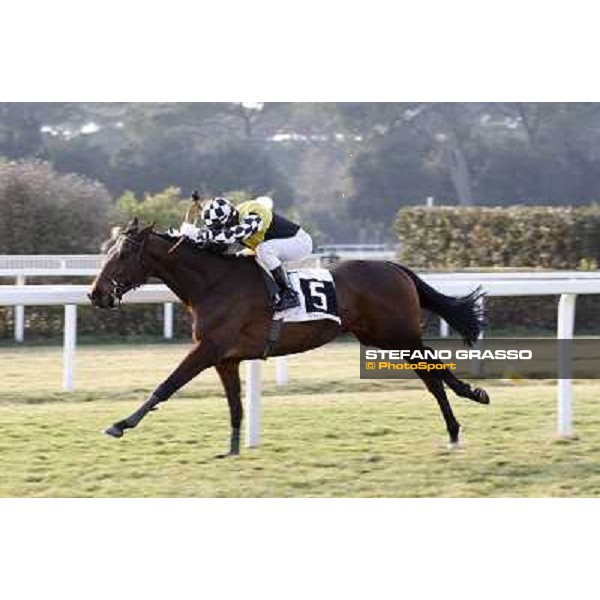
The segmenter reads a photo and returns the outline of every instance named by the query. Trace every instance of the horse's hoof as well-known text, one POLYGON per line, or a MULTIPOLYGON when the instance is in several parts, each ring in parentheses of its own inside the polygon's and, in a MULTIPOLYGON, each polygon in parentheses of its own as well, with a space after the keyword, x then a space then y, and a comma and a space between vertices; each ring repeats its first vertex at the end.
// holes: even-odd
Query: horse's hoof
POLYGON ((124 430, 121 428, 113 424, 106 429, 104 431, 105 434, 112 437, 116 438, 120 438, 124 435, 124 430))
POLYGON ((239 457, 241 453, 237 452, 229 452, 220 454, 218 454, 214 457, 217 459, 221 459, 239 457))
POLYGON ((455 441, 453 442, 449 442, 447 447, 449 451, 453 452, 462 450, 462 446, 460 442, 461 441, 455 441))
POLYGON ((484 389, 480 388, 476 388, 473 390, 474 394, 474 400, 479 403, 484 404, 489 404, 490 402, 490 398, 488 394, 484 389))

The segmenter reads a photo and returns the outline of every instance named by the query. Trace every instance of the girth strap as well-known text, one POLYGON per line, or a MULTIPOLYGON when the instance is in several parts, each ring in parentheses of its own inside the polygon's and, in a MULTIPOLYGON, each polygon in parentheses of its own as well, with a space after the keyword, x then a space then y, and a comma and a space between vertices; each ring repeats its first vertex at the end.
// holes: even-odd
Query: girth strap
POLYGON ((273 319, 270 324, 265 346, 262 357, 263 360, 270 356, 270 355, 280 338, 283 325, 283 319, 273 319))

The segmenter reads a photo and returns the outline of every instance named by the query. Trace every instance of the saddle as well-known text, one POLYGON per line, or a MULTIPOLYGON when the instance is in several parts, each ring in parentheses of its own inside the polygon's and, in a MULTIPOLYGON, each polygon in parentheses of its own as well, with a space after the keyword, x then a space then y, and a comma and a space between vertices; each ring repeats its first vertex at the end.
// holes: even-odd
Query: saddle
POLYGON ((306 322, 318 320, 332 320, 341 325, 341 319, 339 315, 334 281, 330 271, 323 269, 301 269, 289 271, 291 285, 299 295, 300 306, 277 312, 273 308, 278 291, 277 285, 269 274, 262 269, 268 304, 272 314, 271 321, 262 358, 265 359, 271 354, 281 335, 281 331, 284 323, 301 322, 306 322))

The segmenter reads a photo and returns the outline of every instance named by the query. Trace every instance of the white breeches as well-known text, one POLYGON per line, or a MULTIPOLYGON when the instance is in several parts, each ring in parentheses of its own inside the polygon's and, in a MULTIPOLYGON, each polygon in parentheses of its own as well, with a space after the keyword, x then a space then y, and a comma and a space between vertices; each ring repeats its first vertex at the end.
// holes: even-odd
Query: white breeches
POLYGON ((300 229, 293 237, 269 240, 258 244, 255 251, 257 259, 269 272, 280 266, 282 262, 300 261, 310 256, 313 248, 313 244, 311 236, 302 229, 300 229))

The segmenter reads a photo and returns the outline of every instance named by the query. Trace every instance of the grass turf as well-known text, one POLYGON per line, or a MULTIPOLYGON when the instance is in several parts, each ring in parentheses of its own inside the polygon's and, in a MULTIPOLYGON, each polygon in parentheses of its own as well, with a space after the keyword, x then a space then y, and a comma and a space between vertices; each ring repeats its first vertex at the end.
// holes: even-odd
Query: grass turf
POLYGON ((554 438, 556 388, 553 382, 533 382, 519 385, 485 382, 493 400, 489 408, 460 399, 453 399, 456 415, 465 427, 463 450, 449 453, 443 421, 436 404, 418 381, 362 381, 358 379, 358 346, 338 343, 314 352, 290 358, 290 385, 276 388, 272 361, 264 366, 262 446, 234 459, 217 461, 212 456, 225 449, 229 433, 227 409, 215 374, 205 373, 120 441, 101 435, 101 428, 132 411, 188 350, 184 344, 160 345, 88 347, 79 348, 76 373, 77 391, 71 394, 60 393, 60 348, 6 348, 0 350, 0 376, 3 382, 0 398, 0 496, 593 496, 600 495, 600 410, 597 400, 600 383, 579 381, 576 386, 576 441, 561 441, 554 438))

